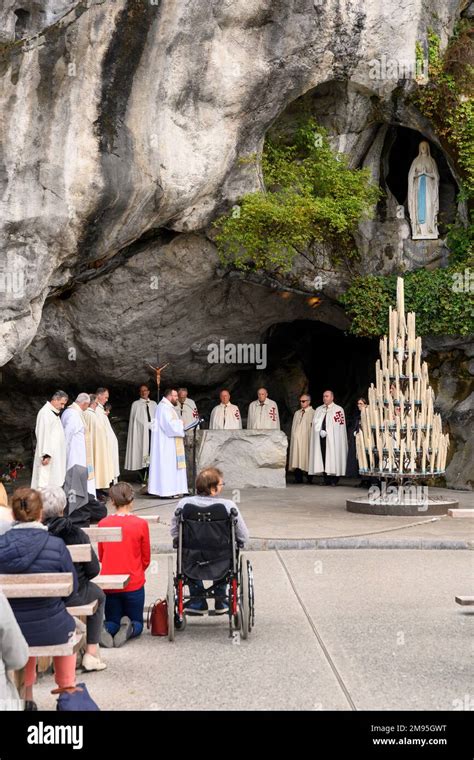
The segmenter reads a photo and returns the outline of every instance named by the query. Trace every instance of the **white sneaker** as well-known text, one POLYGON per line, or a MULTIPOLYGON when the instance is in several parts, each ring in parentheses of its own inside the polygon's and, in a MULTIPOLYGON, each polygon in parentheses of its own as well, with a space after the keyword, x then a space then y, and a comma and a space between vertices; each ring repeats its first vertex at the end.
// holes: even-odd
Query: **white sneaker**
POLYGON ((107 666, 105 662, 101 661, 99 657, 92 655, 88 653, 84 653, 82 660, 82 668, 86 671, 100 671, 105 670, 107 666))

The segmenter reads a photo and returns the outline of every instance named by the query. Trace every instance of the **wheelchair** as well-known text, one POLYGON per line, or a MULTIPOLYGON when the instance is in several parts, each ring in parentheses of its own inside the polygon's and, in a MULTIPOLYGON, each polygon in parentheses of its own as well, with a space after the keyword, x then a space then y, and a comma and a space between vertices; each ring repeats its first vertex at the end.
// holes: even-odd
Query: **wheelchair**
MULTIPOLYGON (((216 503, 211 508, 187 504, 175 511, 178 524, 178 536, 173 545, 177 549, 176 574, 173 567, 173 557, 168 557, 168 576, 167 595, 168 617, 168 639, 174 642, 176 630, 185 630, 187 617, 186 602, 211 599, 228 602, 229 637, 233 637, 236 631, 243 639, 247 639, 254 625, 255 616, 253 575, 251 564, 240 551, 241 546, 236 538, 237 511, 234 507, 229 515, 224 504, 216 503), (212 587, 206 589, 198 596, 185 593, 184 587, 188 585, 188 581, 213 581, 212 587), (223 586, 225 582, 227 589, 226 596, 216 596, 216 586, 223 586)), ((208 610, 203 613, 211 616, 216 614, 215 610, 208 610)))

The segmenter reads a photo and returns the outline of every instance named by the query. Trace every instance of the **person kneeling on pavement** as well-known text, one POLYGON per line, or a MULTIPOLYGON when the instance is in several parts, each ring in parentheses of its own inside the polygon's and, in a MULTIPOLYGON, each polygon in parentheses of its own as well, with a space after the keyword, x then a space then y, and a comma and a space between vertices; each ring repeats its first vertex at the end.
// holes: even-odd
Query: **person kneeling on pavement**
POLYGON ((99 522, 99 528, 122 527, 122 540, 118 542, 102 542, 98 544, 99 556, 102 566, 102 575, 126 574, 130 576, 128 584, 124 590, 106 590, 105 621, 99 644, 104 647, 120 647, 129 639, 139 636, 143 629, 143 616, 145 596, 145 572, 150 563, 150 544, 149 527, 147 521, 132 514, 134 495, 133 487, 125 482, 120 482, 110 487, 109 497, 116 511, 99 522))
MULTIPOLYGON (((242 547, 249 538, 249 532, 237 506, 232 500, 225 499, 220 496, 224 484, 222 472, 216 468, 206 468, 199 473, 196 479, 196 487, 197 495, 185 497, 178 502, 177 509, 182 508, 188 503, 200 507, 209 507, 211 512, 213 505, 221 504, 225 506, 229 515, 234 508, 237 512, 236 539, 242 547)), ((214 605, 216 614, 226 614, 229 608, 227 598, 227 585, 224 579, 214 582, 214 594, 215 598, 214 605)), ((208 611, 208 604, 206 598, 189 600, 184 606, 188 613, 199 615, 208 611)), ((188 582, 190 596, 201 596, 204 591, 203 581, 188 582)), ((174 513, 171 523, 171 535, 175 543, 178 537, 178 521, 174 513)))

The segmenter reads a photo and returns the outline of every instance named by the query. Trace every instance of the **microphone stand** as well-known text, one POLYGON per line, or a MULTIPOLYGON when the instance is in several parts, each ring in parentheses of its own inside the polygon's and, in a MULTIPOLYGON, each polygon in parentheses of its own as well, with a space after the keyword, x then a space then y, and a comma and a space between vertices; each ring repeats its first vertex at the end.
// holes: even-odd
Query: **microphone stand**
POLYGON ((198 419, 185 428, 185 431, 190 431, 188 430, 193 429, 193 450, 192 473, 192 495, 194 496, 196 493, 196 488, 195 484, 196 478, 196 432, 199 425, 205 421, 203 417, 198 419))

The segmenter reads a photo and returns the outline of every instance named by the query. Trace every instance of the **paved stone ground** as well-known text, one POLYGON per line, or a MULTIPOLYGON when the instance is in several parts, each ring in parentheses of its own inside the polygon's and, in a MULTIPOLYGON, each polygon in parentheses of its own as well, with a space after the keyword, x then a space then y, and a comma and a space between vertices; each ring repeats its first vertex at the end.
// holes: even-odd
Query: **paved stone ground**
MULTIPOLYGON (((470 668, 472 613, 455 604, 454 595, 472 593, 472 555, 469 551, 349 550, 257 551, 247 553, 254 568, 256 592, 256 624, 249 640, 236 644, 228 636, 227 618, 192 619, 172 644, 167 639, 151 637, 148 632, 118 650, 101 650, 108 667, 105 672, 80 675, 103 710, 133 709, 144 710, 196 709, 331 710, 451 710, 467 704, 472 694, 472 672, 470 668)), ((165 593, 167 555, 156 554, 147 576, 147 604, 165 593)), ((55 698, 49 693, 54 686, 52 676, 45 676, 34 689, 39 709, 54 710, 55 698)))
MULTIPOLYGON (((256 625, 248 642, 229 639, 227 617, 191 619, 185 631, 178 633, 175 643, 145 634, 118 650, 101 650, 107 671, 80 675, 103 710, 239 709, 276 710, 450 710, 472 704, 472 673, 470 669, 472 612, 455 604, 454 595, 472 594, 473 569, 473 522, 469 519, 369 516, 346 512, 345 499, 363 492, 346 484, 336 488, 302 485, 279 489, 249 489, 223 494, 238 501, 251 533, 253 550, 247 552, 254 569, 256 592, 256 625), (322 549, 307 548, 316 540, 322 549)), ((161 523, 150 527, 154 554, 147 574, 146 605, 165 595, 167 557, 170 550, 169 524, 176 502, 138 496, 134 505, 139 514, 160 514, 161 523)), ((34 690, 40 709, 55 709, 53 677, 45 676, 34 690)), ((432 489, 432 493, 458 499, 461 507, 472 507, 472 493, 432 489)))
MULTIPOLYGON (((223 495, 238 501, 251 535, 250 548, 261 549, 275 546, 279 548, 306 548, 316 541, 315 548, 334 547, 356 548, 360 546, 415 548, 471 548, 474 544, 474 519, 443 516, 434 518, 424 515, 422 511, 415 517, 399 517, 355 514, 345 511, 346 499, 363 495, 364 490, 346 485, 334 487, 304 485, 290 485, 285 489, 243 489, 239 491, 225 491, 223 495)), ((135 509, 138 514, 160 514, 161 524, 150 527, 154 551, 170 551, 169 524, 177 503, 146 496, 136 498, 135 509)), ((474 507, 474 497, 472 492, 439 489, 429 489, 429 494, 457 500, 462 508, 474 507)))

